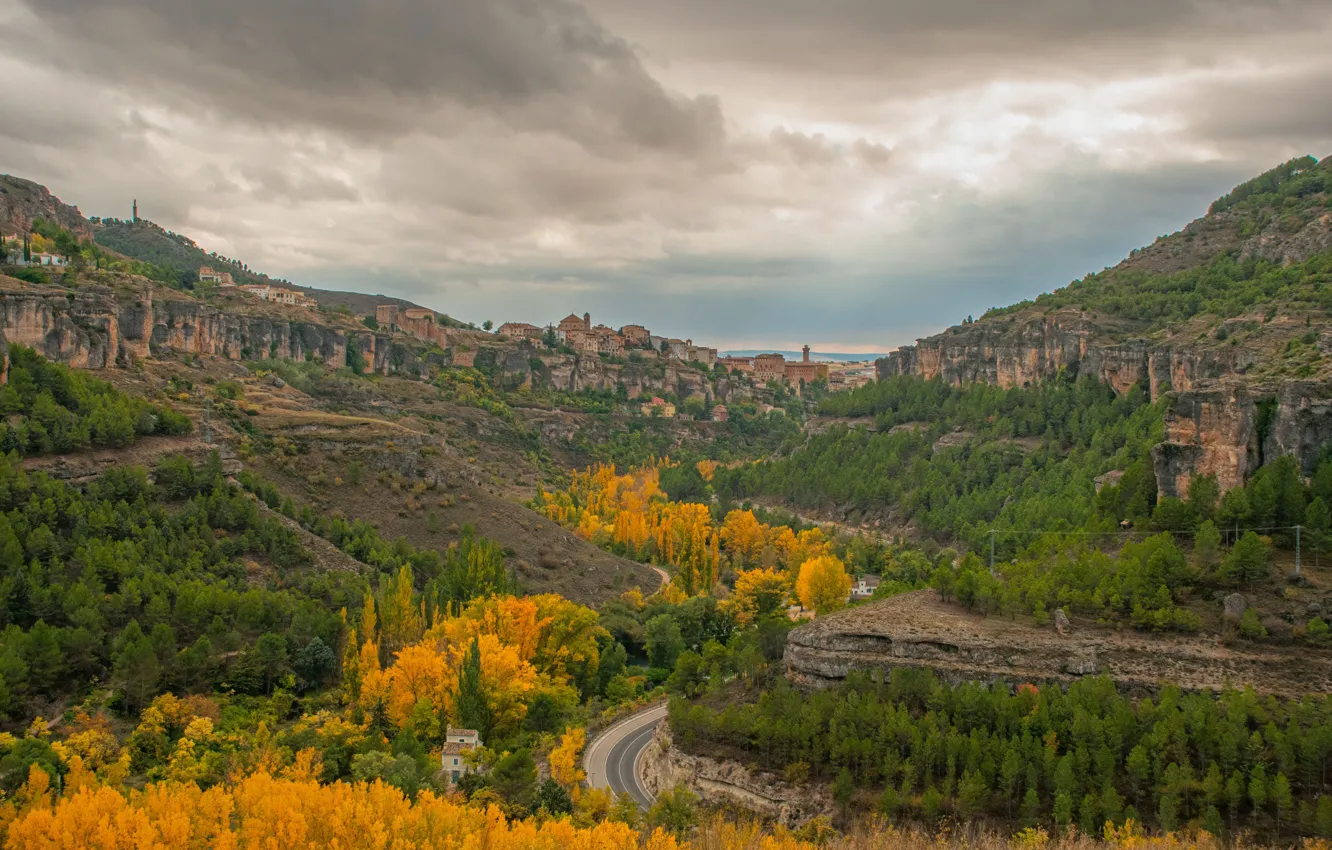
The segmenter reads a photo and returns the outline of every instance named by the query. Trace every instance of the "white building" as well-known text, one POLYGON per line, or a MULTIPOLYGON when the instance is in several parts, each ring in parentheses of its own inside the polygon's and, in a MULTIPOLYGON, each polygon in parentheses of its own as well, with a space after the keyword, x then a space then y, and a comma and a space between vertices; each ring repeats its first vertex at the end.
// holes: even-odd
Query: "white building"
POLYGON ((447 728, 442 758, 442 767, 450 784, 456 784, 461 777, 473 772, 474 768, 469 763, 465 754, 476 750, 481 744, 477 730, 447 728))
POLYGON ((850 594, 850 601, 870 599, 874 594, 880 584, 880 577, 873 575, 865 575, 858 579, 853 585, 850 594))
POLYGON ((32 254, 31 265, 55 267, 65 267, 67 263, 66 257, 47 253, 32 254))

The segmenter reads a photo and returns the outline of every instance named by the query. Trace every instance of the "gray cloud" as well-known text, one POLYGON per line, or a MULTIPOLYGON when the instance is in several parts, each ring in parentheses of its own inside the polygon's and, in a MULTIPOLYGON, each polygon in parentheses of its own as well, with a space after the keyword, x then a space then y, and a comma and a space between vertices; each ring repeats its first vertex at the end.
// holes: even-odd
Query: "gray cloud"
POLYGON ((472 109, 499 114, 516 129, 560 132, 606 152, 625 144, 690 153, 718 144, 723 132, 716 100, 668 92, 644 70, 631 48, 592 19, 581 6, 562 0, 238 0, 193 3, 176 0, 42 0, 27 7, 48 29, 32 50, 77 71, 175 95, 179 107, 201 92, 207 95, 206 105, 270 125, 308 122, 364 137, 412 131, 426 124, 445 134, 472 109))
POLYGON ((124 215, 133 196, 149 216, 219 252, 300 282, 407 296, 465 318, 545 320, 586 309, 609 322, 645 321, 666 333, 749 347, 835 339, 883 348, 942 325, 1064 284, 1183 224, 1235 183, 1296 153, 1332 151, 1332 119, 1321 106, 1332 64, 1319 49, 1332 29, 1332 8, 1322 0, 1038 0, 1010 4, 967 0, 726 0, 586 0, 226 0, 0 0, 0 27, 14 35, 0 61, 0 169, 38 179, 90 214, 124 215))
POLYGON ((1219 40, 1282 36, 1327 26, 1330 11, 1323 0, 1027 0, 1012 3, 983 0, 825 0, 816 4, 801 0, 680 0, 667 4, 619 0, 587 0, 589 7, 611 25, 640 37, 654 54, 665 58, 708 57, 732 66, 751 62, 787 68, 852 71, 891 78, 931 73, 951 66, 972 77, 983 64, 1003 57, 1002 71, 1066 64, 1071 55, 1085 62, 1109 56, 1141 59, 1145 51, 1155 51, 1160 62, 1175 62, 1185 57, 1212 56, 1219 40))

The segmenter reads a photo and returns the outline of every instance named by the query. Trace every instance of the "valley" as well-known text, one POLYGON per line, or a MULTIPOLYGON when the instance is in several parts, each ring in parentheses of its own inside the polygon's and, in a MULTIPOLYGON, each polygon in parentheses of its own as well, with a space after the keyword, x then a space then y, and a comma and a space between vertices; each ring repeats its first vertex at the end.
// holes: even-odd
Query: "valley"
POLYGON ((3 178, 0 265, 0 340, 7 351, 0 394, 0 828, 14 848, 91 819, 138 818, 158 831, 168 808, 198 831, 215 805, 251 825, 286 819, 329 847, 370 826, 310 815, 328 807, 398 824, 429 847, 480 834, 518 846, 737 846, 735 808, 783 830, 780 847, 805 848, 838 836, 899 847, 902 832, 967 822, 998 836, 1043 829, 1173 845, 1184 835, 1271 842, 1332 839, 1332 569, 1332 295, 1332 160, 1294 160, 1217 200, 1209 214, 1106 271, 919 341, 879 360, 875 382, 839 390, 813 362, 788 363, 770 379, 709 348, 646 344, 572 314, 557 345, 514 323, 498 334, 403 299, 313 289, 270 278, 146 221, 91 220, 32 182, 3 178), (259 297, 242 285, 296 290, 302 299, 259 297), (58 252, 59 263, 31 263, 32 243, 58 252))

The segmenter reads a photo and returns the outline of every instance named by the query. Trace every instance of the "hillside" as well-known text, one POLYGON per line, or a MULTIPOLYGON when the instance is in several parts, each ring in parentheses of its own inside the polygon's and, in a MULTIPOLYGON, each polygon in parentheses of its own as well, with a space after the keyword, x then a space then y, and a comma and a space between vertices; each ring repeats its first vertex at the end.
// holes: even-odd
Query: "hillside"
POLYGON ((1287 163, 1240 186, 1213 204, 1208 214, 1108 269, 1028 302, 989 311, 982 318, 903 347, 878 363, 879 376, 912 375, 956 384, 977 381, 1008 387, 1024 387, 1065 370, 1098 378, 1123 393, 1141 381, 1152 399, 1166 395, 1165 437, 1155 453, 1155 472, 1161 493, 1182 496, 1191 474, 1214 474, 1225 490, 1244 483, 1265 460, 1292 453, 1306 476, 1312 474, 1332 428, 1327 402, 1332 390, 1332 291, 1325 285, 1332 280, 1332 158, 1319 162, 1308 156, 1287 163))
MULTIPOLYGON (((135 221, 112 218, 85 218, 76 206, 65 204, 45 187, 31 181, 9 175, 0 175, 0 235, 9 236, 28 231, 36 218, 53 222, 83 238, 91 238, 100 246, 118 255, 173 270, 186 288, 196 281, 200 266, 209 266, 230 272, 237 283, 274 284, 290 288, 316 299, 321 307, 334 310, 343 308, 358 316, 372 315, 377 304, 395 304, 405 309, 422 306, 405 299, 375 294, 325 290, 296 284, 284 279, 276 279, 237 260, 208 252, 187 236, 170 231, 146 219, 135 221)), ((443 315, 440 322, 455 327, 466 327, 464 323, 443 315)))

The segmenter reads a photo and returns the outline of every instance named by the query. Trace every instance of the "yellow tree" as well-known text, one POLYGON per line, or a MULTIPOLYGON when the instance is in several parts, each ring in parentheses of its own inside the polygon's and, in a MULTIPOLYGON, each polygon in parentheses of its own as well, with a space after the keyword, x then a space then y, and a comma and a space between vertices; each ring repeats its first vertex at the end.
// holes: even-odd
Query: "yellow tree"
POLYGON ((743 510, 732 510, 725 518, 720 534, 721 542, 739 566, 745 567, 757 564, 767 541, 768 527, 758 521, 751 511, 743 510))
POLYGON ((398 573, 382 587, 378 606, 379 616, 380 644, 388 657, 400 649, 422 638, 425 628, 424 616, 414 591, 414 577, 411 567, 404 564, 398 573))
POLYGON ((788 575, 771 568, 743 571, 737 575, 733 595, 725 602, 725 606, 741 625, 747 626, 759 619, 780 611, 786 606, 790 590, 788 575))
POLYGON ((567 789, 574 789, 586 777, 580 766, 580 759, 586 738, 586 731, 580 727, 571 729, 562 736, 559 743, 551 752, 549 758, 551 777, 567 789))
POLYGON ((831 555, 823 555, 807 560, 801 565, 796 588, 798 597, 805 608, 811 609, 820 615, 845 607, 853 583, 841 560, 831 555))

